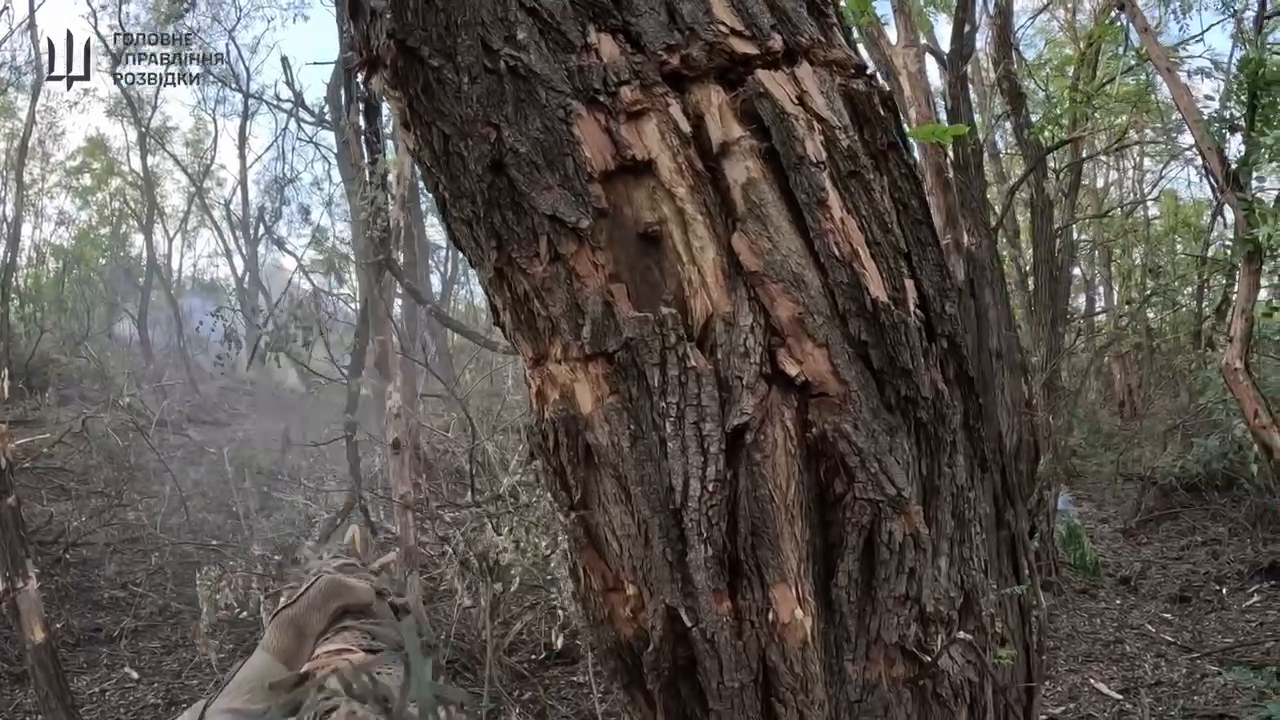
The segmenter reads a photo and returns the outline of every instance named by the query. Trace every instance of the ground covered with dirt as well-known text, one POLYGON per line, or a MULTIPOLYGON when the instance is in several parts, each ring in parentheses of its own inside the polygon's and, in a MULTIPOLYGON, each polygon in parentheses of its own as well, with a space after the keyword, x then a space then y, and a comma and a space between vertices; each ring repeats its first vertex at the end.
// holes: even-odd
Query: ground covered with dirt
POLYGON ((1100 563, 1099 577, 1073 571, 1065 561, 1060 588, 1052 597, 1049 669, 1044 716, 1063 718, 1221 718, 1280 720, 1280 510, 1274 502, 1235 494, 1222 496, 1164 491, 1161 498, 1135 515, 1125 502, 1136 489, 1109 485, 1084 486, 1074 490, 1080 516, 1100 563))
MULTIPOLYGON (((99 392, 55 393, 9 411, 20 459, 19 486, 41 574, 47 611, 57 631, 61 653, 85 719, 171 718, 210 690, 255 641, 261 622, 251 611, 203 626, 195 575, 209 567, 265 576, 339 506, 348 483, 341 435, 341 399, 264 391, 227 381, 202 390, 201 397, 152 391, 140 393, 127 382, 99 392)), ((1279 718, 1280 684, 1280 527, 1277 510, 1240 497, 1171 496, 1133 523, 1120 509, 1129 489, 1113 484, 1074 488, 1078 511, 1099 561, 1096 578, 1064 561, 1060 579, 1049 587, 1052 623, 1044 718, 1279 718)), ((620 717, 619 700, 578 638, 549 570, 531 559, 549 555, 532 530, 498 519, 436 505, 425 570, 434 627, 453 680, 499 709, 492 716, 511 718, 620 717)), ((17 640, 7 626, 0 626, 0 719, 34 718, 17 640)), ((375 458, 364 467, 374 505, 378 499, 375 458)), ((533 523, 541 516, 514 503, 505 509, 533 523)))
MULTIPOLYGON (((56 629, 62 659, 85 719, 171 718, 216 687, 229 669, 252 650, 262 626, 249 590, 213 599, 196 590, 199 572, 265 587, 279 578, 289 556, 337 514, 351 484, 342 430, 344 391, 337 387, 311 393, 274 390, 226 377, 207 383, 198 398, 167 380, 142 384, 105 377, 86 384, 109 388, 64 390, 4 408, 17 442, 18 485, 39 571, 47 615, 56 629), (214 618, 202 624, 202 609, 214 618)), ((515 480, 497 489, 486 488, 486 507, 433 507, 433 522, 421 529, 428 612, 451 681, 513 718, 619 717, 617 695, 607 690, 599 667, 582 648, 545 562, 546 550, 524 525, 543 521, 515 480), (486 516, 497 513, 523 519, 503 524, 486 516)), ((383 542, 390 543, 391 517, 382 462, 371 440, 378 425, 375 403, 365 399, 360 433, 364 495, 383 542)), ((0 719, 35 719, 18 637, 0 620, 0 719)), ((435 485, 469 485, 454 472, 430 478, 435 485)), ((451 458, 441 449, 435 467, 447 467, 451 458)))

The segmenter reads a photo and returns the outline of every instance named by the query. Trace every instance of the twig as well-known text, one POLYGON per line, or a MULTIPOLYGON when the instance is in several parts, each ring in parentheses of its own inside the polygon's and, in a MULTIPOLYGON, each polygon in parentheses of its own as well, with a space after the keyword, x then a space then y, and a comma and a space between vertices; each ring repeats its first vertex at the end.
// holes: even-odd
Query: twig
POLYGON ((585 643, 586 648, 588 677, 592 693, 592 698, 597 720, 601 720, 603 715, 598 686, 594 675, 593 666, 593 656, 591 642, 585 643))
POLYGON ((382 262, 388 273, 396 280, 407 295, 432 317, 447 329, 479 346, 496 353, 513 356, 518 354, 514 347, 504 342, 485 337, 481 333, 449 315, 444 309, 429 299, 411 280, 407 279, 402 268, 394 257, 383 257, 382 262))
POLYGON ((224 446, 223 451, 224 464, 235 507, 247 539, 250 541, 251 546, 256 547, 254 533, 249 524, 247 523, 237 489, 233 468, 229 460, 229 449, 224 446))
POLYGON ((1142 625, 1147 631, 1159 638, 1175 646, 1188 650, 1194 650, 1195 648, 1179 641, 1169 636, 1156 631, 1149 623, 1142 625))
POLYGON ((1280 633, 1257 638, 1253 638, 1230 643, 1211 649, 1185 656, 1184 659, 1194 659, 1219 654, 1230 651, 1240 649, 1266 644, 1271 642, 1280 641, 1280 633))
POLYGON ((147 445, 155 455, 171 479, 179 497, 183 510, 185 520, 189 525, 192 521, 189 505, 182 486, 176 475, 164 457, 152 442, 147 432, 143 430, 135 417, 130 413, 126 413, 133 425, 147 445))

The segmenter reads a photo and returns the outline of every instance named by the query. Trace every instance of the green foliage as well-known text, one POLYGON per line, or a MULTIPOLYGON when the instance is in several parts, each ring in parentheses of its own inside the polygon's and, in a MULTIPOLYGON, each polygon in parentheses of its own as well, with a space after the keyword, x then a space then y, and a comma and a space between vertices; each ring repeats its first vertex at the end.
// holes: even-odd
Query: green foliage
POLYGON ((1073 517, 1062 517, 1058 524, 1058 537, 1059 547, 1064 554, 1070 567, 1081 576, 1092 579, 1098 579, 1101 575, 1101 561, 1095 551, 1081 522, 1073 517))
POLYGON ((1259 704, 1257 711, 1248 716, 1251 720, 1280 720, 1280 666, 1262 667, 1234 666, 1223 669, 1217 679, 1219 683, 1245 689, 1256 697, 1267 698, 1259 704))
POLYGON ((873 0, 845 0, 842 7, 846 22, 852 27, 862 27, 875 18, 875 12, 873 0))
POLYGON ((953 124, 949 125, 934 123, 908 129, 906 134, 918 142, 945 145, 951 142, 956 138, 966 135, 970 130, 969 126, 962 124, 953 124))

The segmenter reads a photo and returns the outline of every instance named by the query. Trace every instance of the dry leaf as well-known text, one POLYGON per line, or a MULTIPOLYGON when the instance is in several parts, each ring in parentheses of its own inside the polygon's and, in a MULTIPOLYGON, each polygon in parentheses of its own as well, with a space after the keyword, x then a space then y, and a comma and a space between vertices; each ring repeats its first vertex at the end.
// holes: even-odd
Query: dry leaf
POLYGON ((1111 689, 1103 683, 1092 678, 1088 678, 1089 684, 1102 694, 1115 700, 1124 700, 1123 696, 1111 689))

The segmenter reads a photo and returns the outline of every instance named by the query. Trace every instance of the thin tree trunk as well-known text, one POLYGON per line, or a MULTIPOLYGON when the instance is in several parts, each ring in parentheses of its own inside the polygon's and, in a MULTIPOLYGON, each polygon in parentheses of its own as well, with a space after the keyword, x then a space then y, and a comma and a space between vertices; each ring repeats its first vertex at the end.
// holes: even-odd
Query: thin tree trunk
POLYGON ((359 447, 359 408, 361 400, 361 389, 369 344, 369 312, 367 299, 361 299, 357 307, 357 313, 346 375, 346 386, 343 428, 345 452, 348 467, 349 487, 343 504, 335 515, 322 525, 317 540, 323 544, 345 522, 352 512, 358 509, 366 526, 373 534, 375 528, 364 497, 362 462, 359 447))
MULTIPOLYGON (((337 162, 349 209, 358 294, 368 307, 370 327, 369 339, 373 344, 373 378, 378 382, 374 394, 380 406, 384 405, 391 374, 390 331, 391 287, 384 278, 384 263, 378 254, 386 248, 390 230, 388 185, 385 165, 382 161, 381 126, 369 126, 380 121, 379 100, 372 97, 360 98, 361 91, 354 73, 341 60, 335 64, 327 95, 327 102, 335 140, 337 162)), ((348 32, 343 12, 336 17, 343 57, 346 53, 348 32)))
MULTIPOLYGON (((1241 256, 1235 298, 1230 310, 1227 345, 1219 368, 1226 384, 1237 403, 1258 450, 1274 467, 1280 460, 1280 424, 1253 376, 1250 364, 1256 304, 1260 294, 1264 255, 1263 247, 1251 230, 1257 215, 1246 206, 1254 200, 1248 196, 1248 188, 1211 132, 1193 95, 1178 71, 1170 54, 1159 41, 1139 5, 1131 0, 1125 0, 1119 3, 1140 39, 1143 48, 1165 83, 1175 104, 1187 125, 1210 177, 1233 216, 1235 241, 1241 256)), ((1245 153, 1250 153, 1259 98, 1256 83, 1247 90, 1245 118, 1245 153)), ((1261 44, 1267 11, 1267 0, 1258 0, 1255 15, 1255 40, 1261 44)))
POLYGON ((1039 425, 1041 442, 1048 448, 1053 448, 1055 422, 1065 395, 1062 377, 1066 313, 1061 284, 1070 280, 1062 277, 1062 255, 1058 241, 1053 198, 1050 194, 1046 148, 1034 130, 1025 94, 1018 76, 1012 0, 996 0, 992 18, 992 50, 996 84, 1009 110, 1010 124, 1019 149, 1028 168, 1029 223, 1032 249, 1030 325, 1036 371, 1034 375, 1041 416, 1039 425))
POLYGON ((392 365, 392 378, 388 386, 385 409, 385 433, 387 452, 387 468, 398 541, 400 578, 405 584, 407 595, 415 609, 420 608, 422 601, 416 519, 417 494, 415 482, 415 465, 418 419, 406 408, 403 388, 406 377, 400 362, 392 365))
MULTIPOLYGON (((1093 19, 1083 47, 1079 49, 1069 85, 1067 136, 1070 140, 1062 205, 1063 211, 1056 247, 1058 269, 1056 274, 1053 312, 1065 335, 1073 287, 1072 267, 1079 266, 1086 300, 1086 358, 1092 358, 1093 332, 1093 292, 1090 272, 1080 260, 1078 234, 1078 210, 1088 149, 1094 144, 1086 137, 1092 110, 1092 94, 1096 81, 1102 48, 1113 27, 1109 10, 1093 19)), ((1073 411, 1081 395, 1081 391, 1071 392, 1064 385, 1062 398, 1055 410, 1057 416, 1054 420, 1056 440, 1070 437, 1073 431, 1073 411)), ((1062 466, 1070 463, 1071 445, 1065 442, 1056 442, 1054 449, 1056 463, 1062 466)), ((1089 190, 1096 205, 1091 211, 1100 216, 1102 209, 1095 187, 1091 185, 1089 190)), ((1075 28, 1077 7, 1072 5, 1071 27, 1075 28)))
MULTIPOLYGON (((421 467, 414 460, 422 457, 420 434, 419 390, 423 373, 413 359, 419 352, 422 309, 413 301, 405 299, 401 302, 403 321, 400 336, 400 361, 391 363, 392 378, 387 391, 384 424, 387 447, 387 465, 397 531, 401 577, 407 589, 407 595, 414 608, 420 608, 422 600, 415 510, 418 497, 417 478, 421 477, 421 467)), ((397 127, 393 127, 396 144, 395 205, 391 214, 391 231, 402 249, 405 271, 409 277, 419 278, 420 262, 417 229, 412 219, 411 195, 416 202, 416 182, 415 161, 409 156, 403 135, 397 127)), ((417 205, 420 217, 420 201, 417 205)))
POLYGON ((369 218, 366 229, 370 232, 363 238, 366 245, 366 276, 372 300, 370 321, 374 354, 374 368, 380 380, 388 386, 392 379, 392 359, 394 355, 394 341, 392 336, 394 285, 393 278, 385 270, 385 259, 391 251, 389 206, 391 201, 389 176, 386 163, 382 124, 382 101, 368 85, 363 88, 360 105, 362 123, 354 127, 362 127, 366 179, 360 212, 366 212, 369 218))
MULTIPOLYGON (((938 124, 938 118, 927 73, 923 41, 916 19, 917 6, 913 0, 893 0, 892 4, 896 41, 891 43, 877 16, 872 11, 860 26, 869 46, 876 47, 875 56, 883 56, 891 65, 885 71, 892 74, 896 100, 910 127, 916 128, 938 124)), ((959 278, 963 272, 966 240, 958 209, 945 146, 937 142, 916 141, 924 187, 937 233, 954 272, 959 278)))
POLYGON ((28 676, 40 712, 46 720, 79 720, 80 716, 57 652, 54 631, 46 620, 35 568, 27 540, 21 504, 17 495, 12 452, 12 439, 6 426, 0 424, 0 600, 17 635, 22 638, 28 676))
MULTIPOLYGON (((395 203, 392 214, 393 244, 398 246, 402 254, 405 274, 426 292, 430 293, 430 284, 423 288, 423 265, 429 264, 429 256, 423 256, 420 231, 425 234, 425 224, 422 220, 420 199, 417 190, 416 162, 410 157, 402 134, 397 127, 392 129, 395 139, 395 203)), ((415 410, 418 406, 417 397, 421 388, 423 372, 413 359, 419 357, 424 366, 430 359, 422 356, 422 308, 401 292, 401 304, 402 326, 399 339, 401 348, 400 371, 404 391, 412 400, 411 405, 415 410)))
POLYGON ((5 243, 3 265, 0 275, 0 385, 8 385, 13 379, 12 357, 14 350, 14 336, 11 311, 17 274, 19 253, 26 207, 26 168, 36 121, 36 114, 43 87, 44 72, 40 36, 36 19, 36 0, 29 0, 27 25, 34 56, 32 72, 30 77, 31 87, 27 109, 17 147, 12 171, 14 176, 13 207, 5 243))
MULTIPOLYGON (((406 206, 414 236, 418 266, 416 274, 405 267, 408 274, 428 298, 448 311, 453 289, 442 282, 440 293, 434 293, 431 266, 431 254, 432 246, 427 235, 423 199, 418 187, 418 171, 411 159, 409 182, 407 186, 406 206)), ((422 321, 422 334, 414 337, 423 337, 428 348, 424 362, 428 363, 441 384, 452 386, 456 383, 457 375, 448 343, 447 329, 433 314, 427 314, 422 321)))
POLYGON ((1224 277, 1223 284, 1212 314, 1209 320, 1209 327, 1206 333, 1205 346, 1207 351, 1213 351, 1217 349, 1217 338, 1220 329, 1226 325, 1233 302, 1234 295, 1233 290, 1235 288, 1238 274, 1238 267, 1233 264, 1228 267, 1224 277))
MULTIPOLYGON (((978 104, 984 109, 986 125, 982 142, 993 185, 1000 197, 1004 197, 1012 185, 1002 158, 995 131, 998 115, 995 111, 984 76, 982 63, 976 58, 970 65, 973 93, 978 104)), ((1032 301, 1029 277, 1026 265, 1017 213, 1011 209, 1003 214, 998 230, 1002 233, 1009 247, 1013 272, 1015 295, 1024 322, 1030 323, 1032 301)))
POLYGON ((1198 254, 1196 258, 1196 283, 1193 294, 1194 317, 1190 331, 1190 340, 1191 348, 1198 356, 1202 356, 1205 349, 1205 332, 1208 319, 1206 315, 1207 297, 1211 276, 1208 266, 1209 255, 1212 248, 1213 232, 1206 232, 1198 254))
POLYGON ((1021 500, 990 467, 999 442, 984 429, 982 402, 957 309, 959 300, 892 105, 864 64, 847 46, 830 5, 682 5, 678 20, 662 4, 641 0, 621 14, 603 0, 560 6, 391 0, 374 11, 361 0, 349 5, 358 62, 392 105, 457 242, 476 270, 496 316, 525 361, 535 422, 530 438, 568 529, 579 599, 635 713, 647 718, 1026 718, 1031 707, 1029 661, 996 668, 989 658, 1033 655, 1030 603, 1004 579, 1035 576, 1031 561, 1002 548, 1026 544, 1001 530, 1000 509, 1021 500))
POLYGON ((150 309, 156 266, 153 249, 148 247, 145 251, 144 271, 136 321, 139 343, 145 365, 149 368, 154 364, 155 357, 150 334, 150 309))

